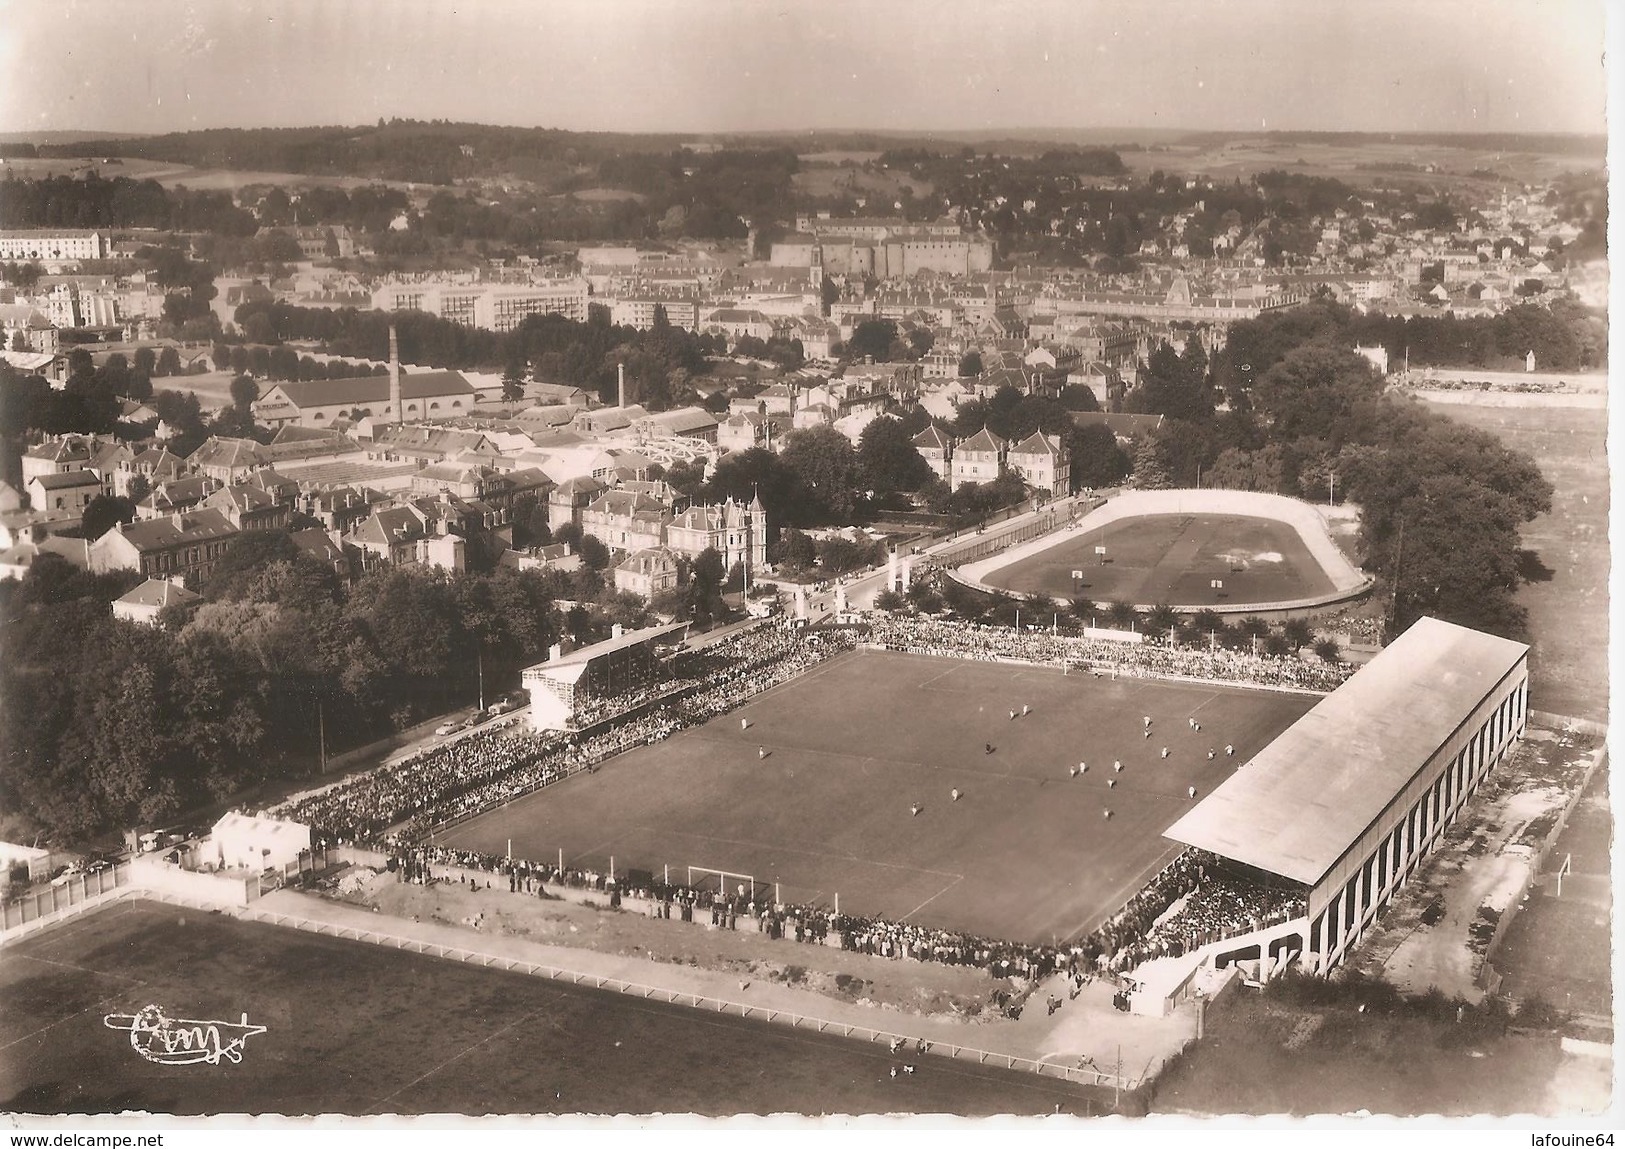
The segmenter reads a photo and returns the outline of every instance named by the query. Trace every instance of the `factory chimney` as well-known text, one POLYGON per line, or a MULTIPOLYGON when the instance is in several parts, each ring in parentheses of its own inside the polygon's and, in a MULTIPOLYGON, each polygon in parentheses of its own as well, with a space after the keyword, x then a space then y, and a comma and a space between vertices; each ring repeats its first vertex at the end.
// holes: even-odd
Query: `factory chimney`
POLYGON ((390 386, 389 393, 391 417, 390 421, 399 423, 404 421, 404 411, 402 397, 398 343, 396 327, 392 321, 389 328, 389 374, 390 386))
POLYGON ((626 393, 624 369, 624 363, 618 364, 618 407, 625 410, 626 404, 626 393))

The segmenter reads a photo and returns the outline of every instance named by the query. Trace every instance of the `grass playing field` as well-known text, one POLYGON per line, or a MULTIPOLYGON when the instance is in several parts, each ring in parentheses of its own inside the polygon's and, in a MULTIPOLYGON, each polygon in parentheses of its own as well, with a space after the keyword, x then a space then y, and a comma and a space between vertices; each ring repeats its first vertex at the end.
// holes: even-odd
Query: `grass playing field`
POLYGON ((865 651, 844 655, 730 714, 460 825, 436 839, 451 845, 516 856, 594 867, 639 868, 683 880, 690 865, 724 869, 779 883, 784 900, 830 905, 838 892, 842 909, 1012 939, 1049 942, 1085 933, 1121 904, 1175 849, 1160 833, 1190 807, 1188 786, 1205 795, 1318 699, 1307 696, 1128 679, 1118 681, 1037 668, 865 651), (1152 738, 1142 736, 1144 715, 1153 717, 1152 738), (1068 777, 1081 760, 1088 772, 1068 777))
POLYGON ((1119 601, 1135 604, 1216 605, 1267 604, 1330 593, 1334 586, 1291 527, 1265 518, 1218 515, 1155 515, 1111 524, 1064 541, 983 576, 986 584, 1023 593, 1041 593, 1064 600, 1082 596, 1096 602, 1119 601), (1105 562, 1096 553, 1096 546, 1106 546, 1105 562), (1222 580, 1222 588, 1212 588, 1212 580, 1222 580), (1081 570, 1083 577, 1075 581, 1072 572, 1081 570))
POLYGON ((263 1113, 598 1113, 949 1112, 967 1115, 1068 1112, 1100 1111, 1101 1092, 1021 1073, 926 1057, 915 1075, 890 1078, 895 1059, 883 1048, 409 953, 154 903, 126 902, 7 950, 0 964, 0 1110, 12 1113, 94 1113, 130 1110, 180 1114, 263 1113), (163 1066, 139 1058, 126 1035, 103 1025, 104 1014, 132 1012, 157 1003, 172 1017, 248 1021, 268 1031, 248 1039, 239 1064, 163 1066))

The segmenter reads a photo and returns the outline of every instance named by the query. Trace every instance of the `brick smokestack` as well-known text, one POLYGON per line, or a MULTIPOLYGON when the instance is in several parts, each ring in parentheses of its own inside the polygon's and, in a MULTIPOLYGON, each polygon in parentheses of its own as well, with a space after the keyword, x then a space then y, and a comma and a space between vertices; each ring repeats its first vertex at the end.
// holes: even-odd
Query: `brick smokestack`
POLYGON ((626 406, 626 393, 624 369, 624 362, 618 365, 618 407, 623 410, 626 406))
POLYGON ((389 395, 390 401, 391 421, 399 423, 404 421, 404 412, 401 389, 400 367, 397 332, 395 325, 391 323, 389 329, 389 372, 390 388, 389 395))

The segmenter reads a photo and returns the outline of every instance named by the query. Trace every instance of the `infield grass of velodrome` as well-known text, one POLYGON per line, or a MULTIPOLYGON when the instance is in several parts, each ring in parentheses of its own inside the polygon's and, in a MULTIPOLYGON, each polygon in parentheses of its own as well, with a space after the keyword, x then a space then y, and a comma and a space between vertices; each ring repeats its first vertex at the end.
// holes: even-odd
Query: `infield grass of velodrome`
POLYGON ((889 1076, 896 1059, 884 1047, 472 965, 154 902, 132 901, 115 905, 8 948, 0 965, 0 1110, 10 1113, 68 1114, 137 1111, 172 1114, 697 1113, 953 1113, 966 1115, 1100 1112, 1111 1093, 1024 1073, 925 1055, 914 1075, 889 1076), (267 1032, 249 1037, 239 1064, 158 1065, 139 1058, 125 1033, 105 1027, 104 1014, 133 1012, 156 1003, 171 1017, 235 1022, 243 1015, 267 1032))
POLYGON ((1161 833, 1192 806, 1188 786, 1206 795, 1319 699, 1315 696, 1234 687, 1106 677, 1033 667, 876 651, 844 654, 718 718, 436 834, 440 844, 524 857, 587 868, 643 869, 684 882, 688 865, 727 870, 774 884, 786 902, 831 906, 838 892, 842 912, 908 921, 1003 939, 1051 943, 1084 935, 1115 910, 1179 849, 1161 833), (1089 770, 1074 779, 1068 769, 1082 760, 1089 770), (1142 735, 1145 715, 1153 717, 1151 739, 1142 735))
POLYGON ((1051 547, 994 570, 982 579, 988 585, 1023 593, 1042 593, 1064 601, 1081 597, 1097 602, 1123 602, 1141 605, 1161 603, 1197 606, 1267 604, 1329 594, 1335 587, 1291 525, 1250 515, 1158 514, 1119 521, 1066 539, 1051 547), (1095 553, 1096 546, 1106 546, 1105 562, 1095 553), (1071 578, 1075 570, 1083 573, 1081 581, 1071 578), (1212 588, 1213 580, 1222 580, 1222 588, 1212 588))

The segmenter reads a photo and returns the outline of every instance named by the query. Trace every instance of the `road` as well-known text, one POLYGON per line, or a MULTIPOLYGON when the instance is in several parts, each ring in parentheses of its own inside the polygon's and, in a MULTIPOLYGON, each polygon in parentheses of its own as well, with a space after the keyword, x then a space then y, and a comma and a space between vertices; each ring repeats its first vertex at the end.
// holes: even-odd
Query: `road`
MULTIPOLYGON (((836 600, 836 587, 844 588, 848 609, 865 610, 872 607, 874 600, 885 587, 887 568, 882 566, 873 570, 830 583, 826 590, 808 593, 809 618, 815 623, 833 618, 837 611, 836 600)), ((1078 495, 1051 501, 1042 507, 989 524, 988 530, 998 532, 1013 529, 1041 517, 1055 516, 1058 527, 1066 524, 1078 502, 1078 495)), ((907 545, 901 551, 901 555, 918 554, 933 555, 965 540, 972 532, 956 531, 939 538, 927 536, 926 540, 907 545)), ((786 609, 794 609, 790 603, 786 609)))

